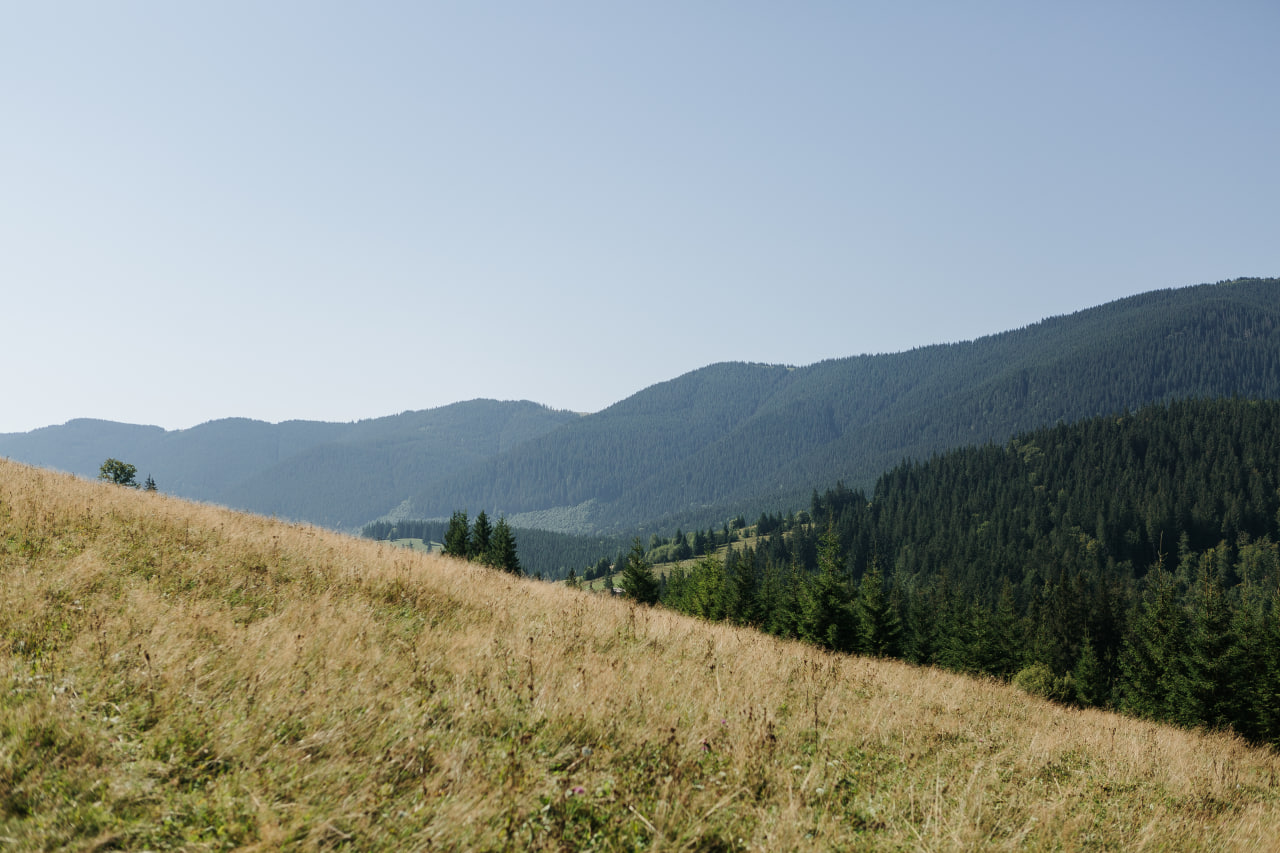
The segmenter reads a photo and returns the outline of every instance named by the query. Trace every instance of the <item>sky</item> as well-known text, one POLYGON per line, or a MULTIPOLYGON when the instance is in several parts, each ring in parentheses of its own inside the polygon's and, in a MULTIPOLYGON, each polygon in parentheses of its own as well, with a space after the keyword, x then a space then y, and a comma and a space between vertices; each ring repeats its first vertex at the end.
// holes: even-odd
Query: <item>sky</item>
POLYGON ((11 2, 0 4, 0 432, 21 432, 83 416, 181 429, 222 417, 351 421, 478 398, 529 399, 559 409, 595 412, 650 385, 721 360, 795 365, 981 337, 1149 290, 1280 272, 1280 67, 1275 61, 1280 4, 1145 2, 483 2, 11 2))

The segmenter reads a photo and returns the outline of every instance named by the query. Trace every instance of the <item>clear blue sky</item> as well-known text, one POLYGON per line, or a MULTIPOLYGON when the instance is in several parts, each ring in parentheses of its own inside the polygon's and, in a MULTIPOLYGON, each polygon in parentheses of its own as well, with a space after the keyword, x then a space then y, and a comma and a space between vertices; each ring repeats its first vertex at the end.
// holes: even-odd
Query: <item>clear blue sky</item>
POLYGON ((789 364, 975 338, 1147 290, 1280 272, 1280 3, 760 3, 102 2, 6 3, 0 11, 0 284, 4 357, 0 433, 93 417, 182 428, 215 418, 356 420, 479 397, 534 400, 558 408, 594 412, 651 384, 725 359, 789 364))

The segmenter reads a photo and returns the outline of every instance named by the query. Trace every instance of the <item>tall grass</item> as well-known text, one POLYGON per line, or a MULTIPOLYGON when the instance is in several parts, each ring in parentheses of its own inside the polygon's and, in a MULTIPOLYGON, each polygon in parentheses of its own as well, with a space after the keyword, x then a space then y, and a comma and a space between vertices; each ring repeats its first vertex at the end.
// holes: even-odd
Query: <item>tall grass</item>
POLYGON ((1227 734, 1194 733, 1033 700, 1002 684, 889 662, 824 654, 805 646, 364 540, 0 462, 0 849, 444 849, 645 850, 1267 849, 1280 837, 1276 756, 1227 734))

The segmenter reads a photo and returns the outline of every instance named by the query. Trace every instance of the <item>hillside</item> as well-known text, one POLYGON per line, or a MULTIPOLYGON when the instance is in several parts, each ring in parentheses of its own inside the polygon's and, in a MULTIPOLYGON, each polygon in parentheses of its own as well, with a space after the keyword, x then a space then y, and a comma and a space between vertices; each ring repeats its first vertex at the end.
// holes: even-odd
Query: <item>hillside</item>
POLYGON ((805 506, 812 489, 844 483, 868 488, 879 474, 905 458, 922 458, 951 447, 1006 439, 1019 431, 1178 398, 1232 396, 1280 398, 1280 280, 1252 280, 1148 293, 972 342, 927 347, 904 353, 846 358, 799 368, 738 364, 713 365, 643 391, 611 407, 445 479, 440 486, 414 493, 414 509, 424 517, 445 514, 453 506, 484 506, 511 514, 587 504, 595 528, 638 525, 665 517, 667 527, 717 525, 730 515, 805 506))
POLYGON ((1182 401, 1023 433, 1006 443, 969 447, 897 466, 881 477, 870 494, 845 488, 812 495, 809 526, 790 518, 772 517, 768 536, 722 557, 698 560, 671 573, 663 603, 690 614, 757 626, 783 637, 801 637, 832 650, 890 655, 921 664, 1006 678, 1038 676, 1040 691, 1069 702, 1109 707, 1189 726, 1228 727, 1260 742, 1280 742, 1280 605, 1280 401, 1217 399, 1182 401))
POLYGON ((166 493, 338 528, 353 528, 392 510, 423 485, 511 448, 579 417, 533 403, 475 400, 432 409, 344 424, 298 421, 275 424, 232 418, 175 431, 90 420, 79 420, 26 433, 0 435, 0 455, 92 478, 107 457, 124 459, 137 467, 141 476, 151 473, 166 493))
POLYGON ((999 683, 882 661, 829 654, 756 634, 333 534, 0 461, 0 837, 16 849, 539 849, 544 850, 1263 849, 1280 833, 1279 758, 1228 735, 1209 735, 1032 700, 999 683))
POLYGON ((729 516, 803 507, 813 491, 840 483, 868 489, 878 475, 905 458, 925 458, 948 448, 1005 439, 1022 431, 1179 398, 1237 396, 1280 399, 1280 279, 1255 279, 1147 293, 978 340, 890 354, 855 356, 802 367, 733 363, 714 364, 643 390, 596 414, 579 416, 528 403, 477 401, 347 425, 226 420, 178 432, 85 421, 0 438, 0 455, 91 476, 108 456, 127 460, 170 493, 350 530, 393 512, 397 517, 446 518, 458 508, 508 516, 515 526, 593 534, 720 525, 729 516))

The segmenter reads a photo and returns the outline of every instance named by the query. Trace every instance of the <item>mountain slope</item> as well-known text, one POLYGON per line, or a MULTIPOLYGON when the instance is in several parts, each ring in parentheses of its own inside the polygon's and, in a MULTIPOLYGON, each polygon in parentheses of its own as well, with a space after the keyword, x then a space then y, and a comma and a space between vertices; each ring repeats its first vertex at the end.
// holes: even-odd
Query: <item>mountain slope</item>
POLYGON ((694 615, 756 625, 782 636, 800 636, 838 651, 900 656, 914 663, 1005 678, 1040 669, 1058 698, 1185 724, 1226 728, 1258 741, 1280 744, 1280 597, 1280 400, 1218 399, 1182 401, 1025 432, 1005 443, 971 446, 897 466, 882 476, 871 494, 845 488, 814 496, 809 512, 814 525, 779 519, 774 533, 719 560, 703 560, 669 575, 663 603, 694 615))
POLYGON ((346 424, 298 421, 271 424, 244 419, 224 419, 177 431, 83 419, 22 434, 0 435, 0 455, 93 478, 106 457, 117 457, 137 466, 140 476, 152 474, 164 492, 342 528, 354 527, 389 511, 411 494, 413 488, 512 448, 580 416, 532 403, 477 400, 346 424))
POLYGON ((1005 439, 1019 431, 1178 398, 1232 396, 1280 398, 1280 280, 1253 279, 1148 293, 974 341, 925 347, 902 353, 836 359, 804 367, 719 363, 647 388, 597 414, 579 416, 528 403, 472 402, 351 424, 216 422, 177 432, 83 420, 22 435, 0 435, 0 455, 93 476, 107 455, 129 461, 171 493, 348 529, 394 511, 423 518, 447 517, 457 508, 509 515, 515 523, 581 533, 626 532, 641 527, 718 526, 729 516, 806 505, 811 492, 839 482, 868 488, 876 476, 904 458, 923 458, 955 446, 1005 439))
POLYGON ((755 634, 335 534, 0 462, 0 836, 15 849, 703 850, 1104 849, 1167 850, 1265 849, 1280 832, 1279 758, 1230 736, 1178 730, 1094 711, 1073 711, 1028 698, 1006 685, 883 661, 829 654, 755 634))
POLYGON ((1223 396, 1280 397, 1280 280, 1251 280, 1149 293, 972 342, 927 347, 900 354, 852 357, 796 368, 736 364, 711 366, 642 391, 625 401, 416 493, 413 505, 425 516, 444 514, 448 506, 488 506, 511 513, 591 502, 596 528, 625 527, 669 514, 695 525, 718 523, 732 507, 804 505, 812 488, 841 480, 863 486, 904 457, 924 457, 952 446, 1003 439, 1021 430, 1182 397, 1223 396))

